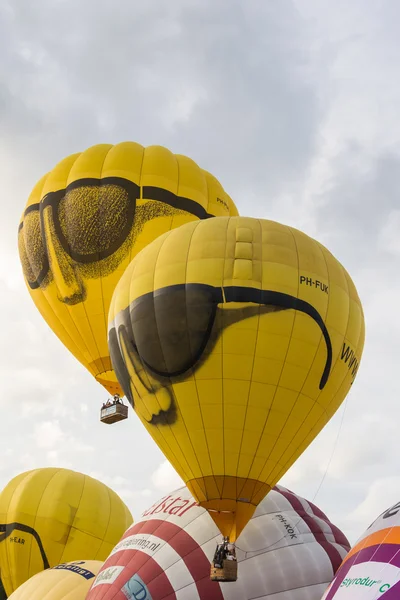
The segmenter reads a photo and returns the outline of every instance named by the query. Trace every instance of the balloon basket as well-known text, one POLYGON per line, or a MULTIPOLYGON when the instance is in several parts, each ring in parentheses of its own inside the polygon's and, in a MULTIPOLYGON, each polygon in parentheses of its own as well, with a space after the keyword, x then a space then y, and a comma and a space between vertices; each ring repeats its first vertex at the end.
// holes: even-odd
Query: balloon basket
POLYGON ((100 416, 100 422, 108 424, 112 424, 128 418, 128 406, 121 403, 115 403, 110 406, 106 406, 101 409, 100 416))
POLYGON ((226 559, 222 561, 222 568, 218 568, 211 564, 210 577, 211 581, 226 582, 233 582, 237 580, 237 560, 228 560, 226 559))

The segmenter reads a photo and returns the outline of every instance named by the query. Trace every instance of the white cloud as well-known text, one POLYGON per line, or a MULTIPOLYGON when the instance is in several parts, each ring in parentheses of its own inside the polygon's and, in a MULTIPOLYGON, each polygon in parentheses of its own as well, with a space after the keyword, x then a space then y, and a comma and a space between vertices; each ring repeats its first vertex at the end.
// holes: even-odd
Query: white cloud
POLYGON ((400 261, 399 250, 400 124, 398 112, 400 98, 398 25, 400 5, 394 1, 352 0, 297 0, 272 3, 199 0, 170 0, 167 4, 149 0, 132 8, 132 2, 121 1, 117 12, 111 3, 39 0, 35 2, 4 0, 0 5, 0 161, 2 215, 0 243, 0 305, 2 317, 0 376, 2 382, 0 432, 0 486, 23 469, 52 464, 96 474, 124 497, 136 516, 180 481, 132 411, 127 421, 108 427, 98 421, 98 409, 107 394, 65 350, 36 311, 23 282, 16 246, 16 230, 25 201, 37 180, 61 158, 97 142, 130 139, 146 144, 163 144, 194 159, 217 176, 245 214, 279 220, 316 236, 344 263, 357 285, 366 310, 367 336, 363 360, 343 418, 340 411, 284 479, 286 483, 318 504, 355 539, 375 515, 397 498, 396 425, 400 417, 399 343, 400 261))
POLYGON ((396 209, 390 211, 384 224, 380 232, 378 243, 380 247, 384 252, 388 252, 398 256, 400 255, 400 238, 399 234, 400 228, 400 210, 396 209))
POLYGON ((368 521, 372 522, 384 511, 399 501, 400 497, 400 477, 395 475, 391 477, 379 478, 372 482, 365 498, 348 517, 349 520, 353 520, 362 524, 368 521))
POLYGON ((343 526, 348 533, 353 542, 358 539, 371 523, 381 514, 387 509, 400 501, 400 477, 393 475, 394 476, 379 478, 375 479, 367 489, 366 495, 360 503, 354 507, 350 514, 344 516, 343 521, 343 526))
POLYGON ((151 476, 151 480, 155 488, 161 492, 159 493, 167 492, 182 486, 184 483, 175 470, 168 461, 164 460, 158 467, 151 476))
POLYGON ((59 421, 45 421, 35 425, 33 436, 35 442, 38 448, 44 448, 48 449, 53 447, 63 441, 65 434, 62 430, 58 422, 59 421))

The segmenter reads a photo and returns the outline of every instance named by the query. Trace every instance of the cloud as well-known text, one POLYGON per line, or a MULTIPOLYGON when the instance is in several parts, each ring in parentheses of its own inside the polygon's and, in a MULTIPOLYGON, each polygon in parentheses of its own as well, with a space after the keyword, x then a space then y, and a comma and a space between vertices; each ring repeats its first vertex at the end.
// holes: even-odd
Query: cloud
POLYGON ((165 460, 158 467, 151 476, 151 480, 155 488, 160 491, 160 493, 166 492, 183 486, 184 483, 169 462, 165 460))
POLYGON ((394 475, 392 476, 375 479, 370 485, 364 498, 343 521, 343 525, 352 535, 353 541, 359 538, 369 525, 380 515, 389 508, 398 502, 400 498, 400 478, 394 475))
POLYGON ((36 425, 34 429, 33 437, 36 444, 38 448, 44 448, 48 449, 53 447, 63 441, 65 434, 61 429, 58 421, 45 421, 36 425))
POLYGON ((138 506, 147 506, 147 502, 151 505, 151 501, 146 499, 154 497, 154 490, 147 488, 143 488, 141 489, 133 486, 131 480, 119 475, 115 476, 111 476, 99 471, 93 471, 87 474, 100 481, 115 491, 131 510, 134 516, 138 517, 138 506))
POLYGON ((174 0, 164 3, 148 0, 134 6, 126 0, 115 6, 95 0, 61 2, 4 0, 0 6, 0 172, 1 183, 0 302, 2 321, 0 376, 2 382, 0 432, 0 486, 24 469, 55 464, 97 475, 123 496, 136 516, 164 493, 182 484, 132 410, 127 421, 109 427, 99 422, 99 409, 107 394, 66 351, 41 318, 24 286, 16 245, 16 231, 25 202, 35 182, 65 156, 99 142, 132 139, 145 145, 157 143, 189 156, 218 177, 244 214, 277 220, 299 228, 320 240, 343 262, 357 285, 366 312, 367 338, 360 369, 343 414, 343 407, 283 480, 317 504, 354 539, 385 506, 395 500, 399 380, 399 278, 398 208, 400 123, 397 115, 400 101, 398 24, 400 5, 393 1, 352 0, 282 0, 278 3, 231 0, 174 0))
POLYGON ((381 251, 398 256, 400 255, 400 242, 398 233, 400 229, 400 210, 396 209, 389 211, 379 233, 378 245, 381 251))

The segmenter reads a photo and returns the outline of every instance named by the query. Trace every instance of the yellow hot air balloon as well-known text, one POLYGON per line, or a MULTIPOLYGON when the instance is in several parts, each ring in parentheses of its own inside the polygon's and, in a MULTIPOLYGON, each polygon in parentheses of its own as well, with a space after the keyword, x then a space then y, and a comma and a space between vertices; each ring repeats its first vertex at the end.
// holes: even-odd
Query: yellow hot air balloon
POLYGON ((299 231, 272 221, 240 217, 220 218, 187 224, 160 237, 134 258, 116 288, 109 313, 109 343, 112 361, 122 387, 143 424, 202 506, 208 509, 223 534, 235 540, 262 499, 307 447, 336 411, 348 392, 356 374, 364 345, 364 316, 355 287, 347 272, 325 247, 299 231))
POLYGON ((96 575, 97 575, 103 563, 100 561, 75 561, 61 564, 37 574, 32 577, 17 589, 9 598, 10 600, 84 600, 96 575))
POLYGON ((134 142, 125 142, 116 145, 100 144, 66 158, 38 182, 30 195, 19 225, 19 251, 25 279, 30 295, 46 322, 70 351, 111 394, 122 394, 111 365, 107 344, 107 316, 111 299, 116 283, 135 254, 162 233, 188 222, 213 216, 236 215, 237 209, 218 181, 189 158, 174 154, 160 146, 143 147, 134 142))
POLYGON ((42 468, 23 473, 12 479, 0 494, 0 564, 1 578, 5 591, 9 595, 33 575, 55 565, 81 557, 86 560, 99 560, 104 561, 123 533, 133 521, 130 511, 115 492, 100 482, 86 475, 65 469, 53 468, 42 468))

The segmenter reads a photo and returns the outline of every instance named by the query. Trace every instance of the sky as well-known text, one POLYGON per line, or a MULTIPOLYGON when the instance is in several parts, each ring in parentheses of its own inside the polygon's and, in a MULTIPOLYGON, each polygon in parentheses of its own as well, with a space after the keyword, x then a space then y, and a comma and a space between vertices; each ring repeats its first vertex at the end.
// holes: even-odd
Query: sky
POLYGON ((37 312, 25 287, 17 251, 17 226, 27 198, 36 181, 65 156, 101 142, 136 141, 144 145, 159 144, 189 156, 219 179, 243 215, 272 219, 300 229, 327 246, 352 275, 365 310, 366 342, 357 379, 344 404, 322 433, 284 477, 282 483, 317 504, 354 542, 381 511, 400 499, 400 473, 398 467, 400 406, 399 351, 400 255, 400 79, 399 3, 395 0, 284 0, 275 3, 262 0, 146 0, 140 3, 127 0, 0 0, 0 200, 2 207, 0 246, 0 309, 3 321, 0 342, 0 488, 21 471, 50 465, 70 468, 96 477, 118 492, 136 518, 158 498, 180 485, 180 481, 131 410, 129 419, 110 428, 99 422, 99 408, 105 397, 103 390, 64 348, 37 312))

